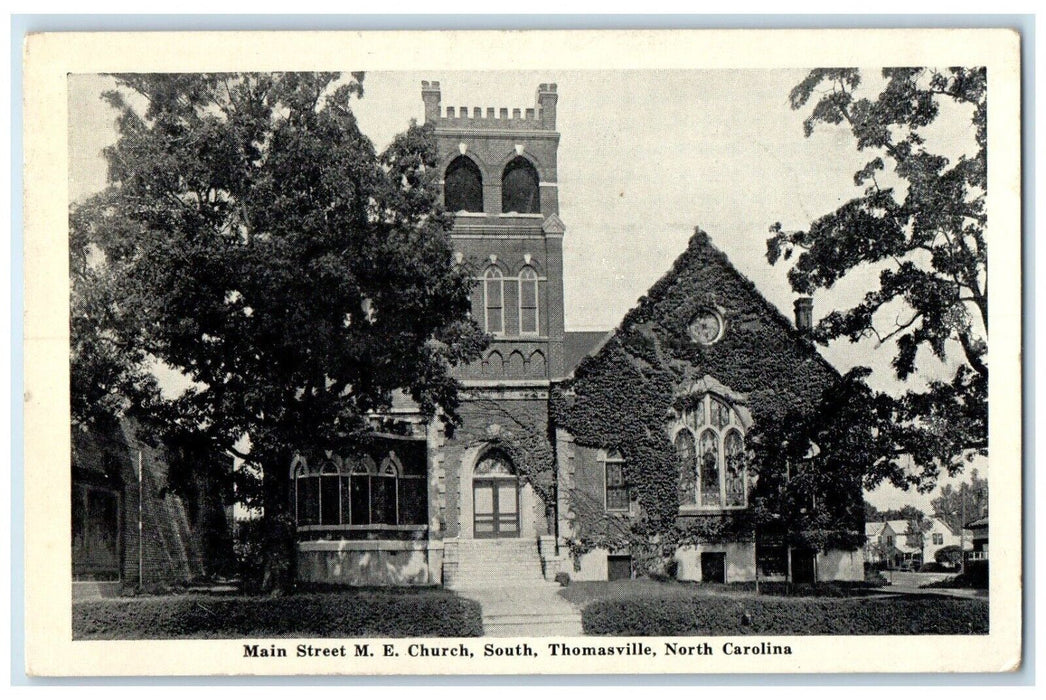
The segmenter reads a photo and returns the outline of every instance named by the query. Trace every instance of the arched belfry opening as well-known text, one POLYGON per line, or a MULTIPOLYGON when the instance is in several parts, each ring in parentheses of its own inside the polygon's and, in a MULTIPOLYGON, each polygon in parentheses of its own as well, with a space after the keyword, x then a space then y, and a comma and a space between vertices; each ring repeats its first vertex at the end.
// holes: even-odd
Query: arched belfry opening
POLYGON ((521 156, 517 156, 505 166, 502 177, 502 213, 540 213, 539 179, 537 171, 529 161, 521 156))
POLYGON ((471 159, 465 156, 459 156, 450 163, 445 171, 444 182, 444 189, 445 209, 450 212, 483 212, 483 202, 482 176, 479 168, 471 159))

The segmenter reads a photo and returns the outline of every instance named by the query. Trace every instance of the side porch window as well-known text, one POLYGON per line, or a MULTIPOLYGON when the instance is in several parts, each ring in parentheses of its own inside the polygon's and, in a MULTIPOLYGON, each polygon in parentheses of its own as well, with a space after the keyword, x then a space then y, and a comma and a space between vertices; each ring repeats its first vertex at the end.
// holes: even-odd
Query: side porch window
POLYGON ((391 450, 380 465, 369 455, 338 461, 329 461, 318 468, 311 468, 302 460, 294 470, 294 492, 296 522, 299 527, 329 527, 337 529, 348 529, 380 526, 423 525, 427 523, 427 479, 423 464, 405 467, 395 452, 391 450))

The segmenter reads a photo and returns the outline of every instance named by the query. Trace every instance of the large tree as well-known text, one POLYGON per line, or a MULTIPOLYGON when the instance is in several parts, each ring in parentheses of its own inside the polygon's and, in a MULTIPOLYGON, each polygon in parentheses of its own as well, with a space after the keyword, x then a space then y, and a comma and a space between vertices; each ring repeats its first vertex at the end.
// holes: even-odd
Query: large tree
POLYGON ((851 308, 830 313, 815 326, 812 337, 823 344, 842 338, 854 342, 869 338, 894 347, 892 369, 906 390, 894 393, 893 416, 880 426, 887 434, 868 479, 871 485, 885 478, 902 487, 932 488, 942 471, 955 475, 972 455, 987 453, 987 338, 988 318, 986 266, 986 71, 982 68, 884 68, 879 92, 870 96, 858 69, 816 69, 790 92, 791 107, 798 110, 813 104, 803 126, 808 137, 818 128, 848 129, 857 149, 870 157, 853 179, 861 194, 814 221, 807 230, 787 231, 778 223, 771 228, 767 256, 772 265, 782 259, 793 262, 788 275, 793 290, 804 295, 830 288, 853 272, 877 271, 879 283, 851 308), (947 156, 934 148, 934 130, 942 119, 967 120, 971 127, 965 144, 949 139, 947 156))
POLYGON ((942 487, 939 496, 931 501, 934 515, 948 524, 951 529, 957 533, 964 529, 967 523, 986 515, 988 506, 988 480, 980 477, 976 468, 971 473, 969 480, 961 483, 957 489, 951 484, 947 484, 942 487))
POLYGON ((114 323, 103 314, 78 334, 108 333, 114 346, 123 344, 129 375, 138 376, 142 365, 156 359, 187 376, 192 386, 164 409, 172 430, 202 436, 214 447, 239 456, 264 476, 256 493, 241 488, 241 495, 264 507, 267 533, 277 533, 270 551, 269 586, 285 581, 289 559, 286 509, 289 464, 292 454, 351 449, 368 431, 368 415, 389 407, 394 390, 403 389, 430 415, 441 409, 453 421, 458 389, 449 368, 477 357, 485 337, 469 319, 471 274, 453 262, 448 232, 450 223, 439 204, 435 145, 430 128, 412 125, 380 155, 359 129, 350 102, 363 95, 362 74, 270 74, 119 75, 105 98, 117 112, 118 141, 105 151, 110 187, 72 212, 73 241, 85 263, 104 284, 114 323))

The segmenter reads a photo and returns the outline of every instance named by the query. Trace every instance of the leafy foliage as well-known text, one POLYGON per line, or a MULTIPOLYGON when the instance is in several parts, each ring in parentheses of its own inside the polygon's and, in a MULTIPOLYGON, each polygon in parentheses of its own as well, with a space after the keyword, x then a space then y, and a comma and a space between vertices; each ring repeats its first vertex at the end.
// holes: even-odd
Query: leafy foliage
POLYGON ((281 598, 240 596, 185 596, 76 602, 73 607, 73 639, 265 638, 270 637, 325 637, 329 638, 408 637, 479 637, 483 633, 481 611, 478 603, 448 593, 427 591, 402 591, 298 594, 281 598))
POLYGON ((454 420, 458 386, 449 368, 475 358, 487 339, 469 319, 470 271, 452 262, 448 219, 439 204, 435 145, 431 128, 412 125, 380 155, 359 129, 350 102, 363 93, 362 74, 271 73, 267 74, 117 75, 119 88, 104 95, 118 114, 118 141, 105 151, 110 187, 71 212, 73 249, 105 303, 86 304, 81 326, 74 326, 74 349, 83 341, 86 351, 74 356, 73 372, 89 388, 103 375, 110 346, 122 348, 115 376, 135 379, 153 358, 186 375, 192 387, 165 408, 168 422, 180 430, 199 433, 214 446, 242 457, 265 474, 266 485, 241 484, 240 496, 264 500, 267 516, 277 517, 285 505, 288 462, 296 450, 347 450, 367 429, 367 413, 390 407, 393 390, 405 389, 428 416, 441 409, 454 420), (235 447, 244 435, 250 436, 250 451, 235 447))
POLYGON ((987 452, 987 343, 988 315, 986 265, 986 162, 987 76, 984 68, 884 68, 884 88, 873 98, 860 96, 863 75, 856 69, 816 69, 789 94, 793 110, 814 103, 803 125, 807 137, 821 126, 847 128, 854 137, 856 149, 873 154, 853 178, 863 193, 813 222, 808 230, 786 231, 776 223, 767 242, 767 258, 773 264, 780 260, 793 261, 788 276, 793 290, 805 294, 829 288, 855 270, 878 270, 880 284, 851 309, 832 312, 817 324, 812 337, 823 344, 843 337, 852 342, 874 336, 880 344, 895 343, 893 369, 898 380, 923 379, 926 388, 911 387, 893 403, 894 425, 881 447, 874 473, 897 484, 930 490, 941 470, 957 474, 970 454, 987 452), (965 153, 953 158, 930 151, 932 125, 944 113, 966 115, 974 129, 965 153), (945 375, 922 371, 921 353, 928 350, 945 368, 945 375), (899 470, 893 457, 900 452, 911 456, 916 470, 899 470))
POLYGON ((971 473, 968 481, 961 483, 957 489, 951 484, 946 484, 941 488, 939 496, 931 501, 934 515, 950 526, 954 532, 959 532, 971 521, 986 515, 989 501, 988 496, 988 480, 979 476, 978 472, 975 468, 971 473))
POLYGON ((856 598, 827 600, 812 598, 785 599, 763 598, 737 599, 697 594, 689 596, 641 596, 595 601, 582 610, 582 624, 586 634, 623 636, 806 635, 987 634, 989 627, 987 600, 939 599, 929 596, 890 599, 856 598))

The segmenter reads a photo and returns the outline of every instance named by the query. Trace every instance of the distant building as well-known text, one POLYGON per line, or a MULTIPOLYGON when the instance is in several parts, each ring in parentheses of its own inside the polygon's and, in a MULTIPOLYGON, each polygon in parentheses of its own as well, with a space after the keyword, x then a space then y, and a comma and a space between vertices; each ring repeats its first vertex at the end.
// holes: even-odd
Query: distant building
POLYGON ((965 553, 967 562, 987 562, 989 558, 989 520, 988 515, 966 524, 969 531, 972 545, 971 550, 965 553))
POLYGON ((925 563, 934 562, 936 554, 939 550, 949 546, 960 546, 961 538, 942 519, 931 517, 923 520, 918 528, 914 528, 912 522, 907 520, 896 520, 865 523, 866 542, 865 550, 867 560, 871 562, 880 562, 886 560, 892 568, 916 568, 925 563))
POLYGON ((199 489, 199 498, 188 502, 166 490, 170 449, 139 439, 134 421, 126 420, 106 426, 97 426, 87 432, 74 429, 72 436, 72 570, 74 598, 110 595, 127 588, 151 589, 190 582, 214 572, 215 567, 228 566, 232 551, 228 512, 212 489, 199 489))

